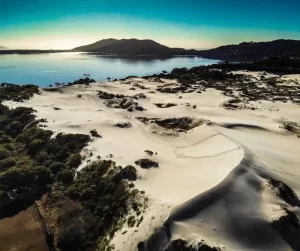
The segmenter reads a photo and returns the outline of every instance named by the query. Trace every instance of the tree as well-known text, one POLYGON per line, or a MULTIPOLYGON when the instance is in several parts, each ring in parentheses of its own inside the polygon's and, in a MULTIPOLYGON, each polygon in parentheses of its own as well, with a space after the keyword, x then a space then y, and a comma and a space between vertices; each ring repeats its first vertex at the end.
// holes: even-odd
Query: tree
POLYGON ((65 184, 70 184, 73 180, 74 176, 74 172, 70 170, 64 170, 59 172, 58 172, 57 176, 57 180, 60 181, 65 184))
POLYGON ((36 139, 34 140, 29 144, 28 149, 28 153, 33 154, 35 154, 42 149, 42 148, 45 144, 45 142, 44 141, 39 139, 36 139))
POLYGON ((51 172, 55 175, 60 171, 64 169, 65 167, 65 165, 63 163, 59 162, 55 162, 51 164, 50 167, 51 172))
POLYGON ((96 220, 92 214, 88 210, 84 210, 81 205, 73 201, 67 201, 61 210, 64 212, 59 219, 59 227, 57 240, 57 244, 60 249, 66 251, 72 251, 76 250, 79 251, 88 250, 88 247, 93 244, 93 240, 95 240, 97 228, 96 220))
POLYGON ((73 154, 69 159, 68 163, 66 164, 71 168, 76 168, 81 164, 81 160, 82 158, 80 154, 73 154))
POLYGON ((11 153, 7 150, 2 148, 0 148, 0 160, 6 159, 9 155, 11 153))

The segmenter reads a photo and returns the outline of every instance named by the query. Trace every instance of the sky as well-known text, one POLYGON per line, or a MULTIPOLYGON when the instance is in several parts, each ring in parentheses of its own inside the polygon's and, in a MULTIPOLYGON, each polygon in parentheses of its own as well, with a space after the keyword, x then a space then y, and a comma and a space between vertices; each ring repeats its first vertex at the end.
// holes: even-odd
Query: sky
POLYGON ((290 39, 300 39, 300 20, 299 16, 300 0, 174 0, 0 0, 0 45, 13 49, 69 49, 107 38, 114 38, 118 39, 127 38, 152 39, 170 47, 193 48, 197 49, 212 48, 222 45, 239 43, 246 41, 268 41, 281 38, 290 39))

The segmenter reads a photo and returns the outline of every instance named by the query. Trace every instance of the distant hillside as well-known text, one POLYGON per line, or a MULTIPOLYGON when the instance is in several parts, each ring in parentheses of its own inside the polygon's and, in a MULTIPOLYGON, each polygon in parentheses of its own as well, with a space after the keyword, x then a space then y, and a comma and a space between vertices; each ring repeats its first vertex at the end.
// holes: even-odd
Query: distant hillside
POLYGON ((89 45, 87 45, 78 47, 73 49, 75 51, 92 52, 107 54, 128 55, 174 55, 178 53, 183 53, 186 51, 183 49, 170 48, 151 40, 126 39, 116 40, 118 39, 105 39, 89 45))
POLYGON ((236 61, 255 61, 262 60, 269 57, 273 56, 277 57, 281 56, 288 57, 293 57, 300 58, 300 40, 287 40, 281 39, 268 42, 246 42, 235 45, 229 45, 223 46, 213 49, 202 51, 198 54, 206 58, 210 58, 223 60, 236 61))
POLYGON ((78 47, 73 49, 73 50, 82 51, 96 51, 106 46, 113 45, 115 43, 119 42, 119 40, 110 38, 111 39, 104 39, 88 45, 78 47))
POLYGON ((181 55, 197 55, 206 58, 223 60, 234 61, 256 61, 263 60, 269 57, 275 56, 276 57, 300 58, 300 40, 285 40, 283 39, 266 42, 245 42, 235 45, 230 45, 222 46, 214 49, 198 51, 200 50, 187 50, 179 48, 171 48, 158 43, 152 40, 124 39, 120 40, 114 39, 105 39, 92 44, 74 48, 75 51, 92 52, 102 54, 127 55, 133 56, 138 55, 164 56, 181 55))
MULTIPOLYGON (((167 57, 177 55, 197 55, 206 58, 222 60, 245 62, 261 61, 271 57, 283 57, 283 58, 300 60, 300 40, 287 40, 283 39, 266 42, 244 42, 239 44, 222 46, 213 49, 205 50, 187 50, 180 48, 171 48, 156 42, 152 40, 124 39, 119 40, 110 38, 110 39, 101 40, 95 43, 75 48, 69 51, 91 52, 97 54, 111 54, 121 56, 150 56, 154 58, 167 57)), ((0 54, 12 54, 16 53, 23 54, 47 53, 64 52, 61 50, 10 50, 0 45, 0 54)))

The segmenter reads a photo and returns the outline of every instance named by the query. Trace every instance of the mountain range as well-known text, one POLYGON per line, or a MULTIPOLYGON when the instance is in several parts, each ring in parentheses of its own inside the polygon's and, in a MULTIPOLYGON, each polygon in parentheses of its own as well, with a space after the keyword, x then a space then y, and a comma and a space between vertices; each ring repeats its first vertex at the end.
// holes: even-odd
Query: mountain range
POLYGON ((245 42, 235 45, 231 45, 221 46, 217 48, 203 51, 199 53, 203 57, 223 60, 236 61, 256 61, 265 59, 272 56, 275 57, 281 57, 300 58, 300 40, 290 40, 281 39, 267 42, 245 42))
POLYGON ((193 55, 205 58, 237 62, 249 62, 265 60, 270 57, 280 57, 300 60, 300 40, 281 39, 267 42, 245 42, 238 44, 221 46, 213 49, 204 50, 200 50, 177 48, 171 48, 169 47, 148 39, 143 40, 133 39, 105 39, 91 44, 78 47, 71 50, 11 50, 3 46, 0 46, 0 54, 12 54, 16 53, 20 54, 53 53, 74 51, 83 52, 87 52, 95 54, 124 56, 128 57, 145 56, 155 58, 160 58, 169 57, 177 55, 193 55))
POLYGON ((300 58, 300 40, 288 40, 282 39, 266 42, 244 42, 239 44, 222 46, 213 49, 205 50, 188 50, 181 48, 171 48, 151 40, 125 39, 118 40, 110 38, 108 39, 101 40, 95 43, 74 48, 73 51, 91 52, 101 54, 125 55, 134 56, 139 55, 150 56, 163 56, 186 55, 195 55, 207 58, 232 61, 253 61, 262 60, 271 56, 277 56, 295 57, 300 58))

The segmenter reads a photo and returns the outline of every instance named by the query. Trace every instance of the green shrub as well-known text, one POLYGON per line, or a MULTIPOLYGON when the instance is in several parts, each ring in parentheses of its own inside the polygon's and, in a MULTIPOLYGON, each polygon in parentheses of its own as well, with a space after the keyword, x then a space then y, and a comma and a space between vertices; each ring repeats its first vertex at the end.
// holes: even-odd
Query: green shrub
POLYGON ((181 79, 190 80, 191 78, 192 77, 188 74, 184 74, 180 76, 181 79))
POLYGON ((0 202, 5 196, 5 192, 0 190, 0 202))
POLYGON ((0 115, 4 115, 5 114, 9 111, 8 107, 4 105, 1 103, 0 104, 0 115))
POLYGON ((27 125, 31 123, 35 119, 35 115, 31 113, 33 113, 33 109, 29 108, 21 107, 17 108, 9 111, 4 115, 2 120, 0 120, 0 128, 4 128, 5 133, 8 135, 15 137, 22 131, 24 127, 23 125, 27 125))
POLYGON ((82 158, 80 154, 76 153, 77 154, 74 154, 70 157, 68 162, 67 165, 71 168, 77 168, 81 163, 82 158))
POLYGON ((55 175, 60 171, 64 169, 65 169, 65 165, 63 163, 59 162, 55 162, 51 164, 50 167, 51 173, 55 174, 55 175))
POLYGON ((38 86, 30 85, 17 85, 5 83, 1 83, 0 101, 7 100, 11 100, 19 102, 21 102, 28 99, 32 97, 34 93, 38 94, 39 92, 38 86))
POLYGON ((59 133, 55 138, 51 139, 47 146, 47 150, 48 152, 53 154, 54 155, 58 154, 63 148, 68 148, 69 153, 73 153, 77 152, 83 148, 91 138, 87 135, 81 134, 65 134, 59 133))
POLYGON ((63 207, 62 211, 64 212, 59 219, 59 223, 57 240, 57 244, 60 249, 65 251, 69 251, 73 250, 82 251, 89 250, 89 247, 93 245, 96 239, 97 235, 97 225, 96 220, 93 215, 88 210, 84 210, 80 205, 72 201, 68 201, 65 203, 69 205, 63 207))
POLYGON ((36 139, 32 141, 28 146, 28 153, 31 154, 35 154, 41 150, 42 150, 42 149, 45 144, 45 142, 44 141, 39 139, 36 139))
POLYGON ((44 187, 48 184, 50 183, 50 174, 46 167, 40 166, 31 166, 33 167, 17 168, 11 168, 4 172, 0 173, 0 183, 3 188, 4 191, 8 191, 10 190, 18 192, 19 191, 25 191, 29 189, 29 188, 33 188, 38 189, 44 187))
MULTIPOLYGON (((13 109, 8 112, 8 118, 12 119, 15 118, 19 119, 22 115, 28 114, 32 114, 35 110, 31 108, 23 107, 18 107, 14 109, 13 109)), ((35 117, 34 114, 33 116, 35 117)))
POLYGON ((45 165, 47 165, 48 161, 52 160, 51 159, 51 155, 50 157, 47 153, 44 152, 42 152, 38 154, 34 157, 38 164, 45 165))
POLYGON ((0 160, 0 165, 1 169, 4 169, 12 167, 18 164, 17 163, 17 162, 15 158, 9 157, 5 159, 1 161, 0 160))
POLYGON ((22 123, 18 121, 13 121, 10 125, 12 129, 17 129, 22 128, 22 123))
POLYGON ((74 183, 68 187, 67 192, 67 194, 71 199, 76 200, 80 198, 81 194, 81 189, 80 185, 77 184, 75 179, 75 183, 74 183))
POLYGON ((130 216, 127 221, 128 227, 130 227, 131 228, 135 226, 136 222, 136 221, 134 216, 130 216))
POLYGON ((10 153, 7 149, 1 148, 0 149, 0 160, 6 159, 10 154, 10 153))
POLYGON ((12 144, 7 144, 7 143, 3 145, 3 148, 9 151, 10 152, 14 151, 15 149, 14 145, 12 144))
POLYGON ((58 134, 55 138, 51 139, 47 144, 46 149, 48 153, 54 155, 56 161, 62 162, 68 159, 71 154, 80 152, 80 151, 87 143, 90 139, 91 138, 87 135, 79 134, 58 134))
POLYGON ((121 169, 121 171, 120 172, 116 174, 114 178, 116 179, 116 181, 123 179, 133 181, 137 180, 137 172, 135 168, 136 167, 134 167, 130 165, 126 166, 125 168, 121 169))
POLYGON ((22 133, 23 127, 23 126, 21 122, 17 121, 13 121, 10 125, 10 136, 11 134, 13 138, 14 137, 17 136, 21 131, 22 133))
MULTIPOLYGON (((70 154, 70 150, 68 145, 64 146, 63 146, 60 151, 56 154, 55 159, 58 161, 63 161, 67 159, 68 159, 68 158, 70 154)), ((57 145, 56 147, 59 149, 59 148, 57 145)))
POLYGON ((79 172, 78 171, 77 177, 73 182, 73 184, 66 190, 69 197, 82 203, 84 207, 93 213, 99 223, 99 231, 104 234, 107 230, 111 230, 117 227, 118 222, 128 211, 130 205, 135 196, 130 190, 128 186, 128 183, 121 179, 114 177, 119 174, 115 172, 109 172, 109 170, 113 170, 117 171, 118 168, 116 167, 114 162, 105 160, 101 160, 92 163, 79 172))
POLYGON ((12 140, 10 136, 6 135, 2 135, 1 137, 0 135, 0 144, 10 143, 12 140))
POLYGON ((60 181, 65 184, 69 184, 73 181, 74 175, 73 171, 69 170, 64 170, 59 172, 58 172, 57 176, 57 180, 60 181))
POLYGON ((45 130, 38 128, 35 126, 32 127, 28 128, 21 133, 16 137, 16 141, 19 142, 26 143, 24 144, 29 145, 32 141, 37 139, 42 140, 45 142, 48 142, 53 134, 54 133, 48 130, 45 130))

